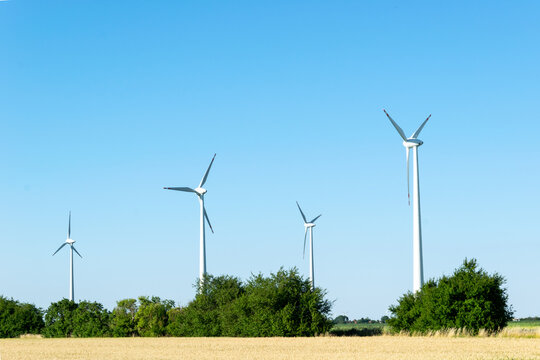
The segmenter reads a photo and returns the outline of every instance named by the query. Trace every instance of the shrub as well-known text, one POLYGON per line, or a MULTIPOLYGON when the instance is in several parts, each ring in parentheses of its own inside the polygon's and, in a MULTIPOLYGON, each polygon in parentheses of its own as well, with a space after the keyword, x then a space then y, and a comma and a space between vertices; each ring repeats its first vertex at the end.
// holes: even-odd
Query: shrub
POLYGON ((124 337, 133 336, 137 335, 137 332, 135 320, 135 316, 138 310, 137 299, 125 299, 117 302, 117 306, 113 310, 111 317, 111 332, 114 337, 124 337))
POLYGON ((461 267, 455 270, 452 276, 444 276, 437 280, 429 280, 416 295, 410 292, 403 295, 398 301, 398 305, 390 306, 393 317, 387 320, 393 331, 427 332, 454 328, 467 330, 470 334, 477 334, 481 328, 488 332, 496 332, 502 329, 512 317, 513 312, 508 304, 508 296, 504 287, 505 279, 499 274, 488 275, 483 269, 479 268, 475 259, 469 260, 465 259, 461 267))
POLYGON ((174 307, 174 302, 170 300, 162 300, 158 297, 154 297, 150 298, 142 296, 139 299, 139 306, 135 318, 136 329, 139 335, 145 337, 162 336, 166 335, 166 330, 168 322, 168 311, 174 307))
POLYGON ((325 292, 318 288, 312 291, 309 281, 300 276, 297 269, 286 270, 280 269, 277 273, 265 278, 262 274, 254 275, 244 285, 238 278, 227 276, 207 276, 194 300, 186 308, 169 310, 169 334, 175 336, 249 336, 253 337, 268 336, 311 336, 329 331, 331 324, 328 315, 332 304, 324 298, 325 292))
POLYGON ((109 335, 109 326, 110 314, 100 303, 83 301, 78 304, 67 299, 64 299, 50 305, 45 314, 45 327, 42 334, 46 337, 96 337, 109 335))
POLYGON ((31 304, 21 303, 17 301, 0 296, 0 338, 10 338, 17 337, 24 334, 39 334, 44 326, 41 310, 31 304))

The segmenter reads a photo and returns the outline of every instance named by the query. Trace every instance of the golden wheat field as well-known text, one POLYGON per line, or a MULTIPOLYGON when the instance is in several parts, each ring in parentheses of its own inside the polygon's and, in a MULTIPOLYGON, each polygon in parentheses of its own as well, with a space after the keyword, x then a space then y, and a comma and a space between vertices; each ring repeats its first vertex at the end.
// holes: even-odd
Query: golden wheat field
POLYGON ((46 360, 83 360, 90 359, 131 360, 154 359, 158 360, 181 359, 362 359, 528 359, 540 359, 540 339, 487 337, 419 337, 397 336, 380 336, 376 337, 346 337, 284 338, 130 338, 52 339, 30 338, 0 340, 0 350, 1 360, 19 359, 46 360))

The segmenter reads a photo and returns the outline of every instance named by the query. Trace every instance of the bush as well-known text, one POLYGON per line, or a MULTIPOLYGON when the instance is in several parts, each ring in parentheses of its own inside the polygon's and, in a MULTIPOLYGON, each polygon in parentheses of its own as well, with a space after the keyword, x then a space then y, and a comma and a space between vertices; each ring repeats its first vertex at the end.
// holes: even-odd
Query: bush
POLYGON ((17 301, 0 296, 0 338, 10 338, 17 337, 24 334, 39 334, 44 326, 41 310, 31 304, 21 303, 17 301))
POLYGON ((297 269, 286 271, 281 269, 276 273, 269 276, 253 275, 244 285, 238 278, 227 276, 207 276, 195 299, 186 308, 169 310, 169 334, 175 336, 248 336, 252 337, 269 336, 310 336, 327 332, 332 324, 328 317, 332 303, 324 299, 325 293, 320 289, 311 290, 309 281, 300 276, 297 269))
POLYGON ((124 337, 133 336, 137 335, 136 323, 135 322, 135 317, 138 310, 137 299, 125 299, 117 302, 117 305, 114 309, 111 316, 111 332, 114 337, 124 337))
POLYGON ((174 307, 174 302, 170 300, 162 300, 158 297, 154 297, 150 298, 142 296, 139 299, 139 306, 135 318, 136 330, 140 336, 149 337, 162 336, 166 335, 166 330, 168 323, 168 311, 174 307))
POLYGON ((42 334, 46 337, 96 337, 109 335, 109 326, 110 314, 100 303, 83 301, 78 304, 67 299, 64 299, 56 303, 52 303, 46 311, 45 318, 45 327, 42 334))
POLYGON ((483 269, 479 268, 475 259, 469 260, 465 259, 461 267, 455 270, 452 276, 444 276, 437 280, 429 280, 416 295, 410 292, 403 295, 398 301, 398 305, 390 306, 393 317, 387 320, 393 331, 427 332, 454 328, 466 330, 470 333, 477 334, 481 328, 489 332, 498 332, 511 320, 513 312, 508 304, 508 296, 504 287, 505 280, 500 274, 489 275, 483 269))

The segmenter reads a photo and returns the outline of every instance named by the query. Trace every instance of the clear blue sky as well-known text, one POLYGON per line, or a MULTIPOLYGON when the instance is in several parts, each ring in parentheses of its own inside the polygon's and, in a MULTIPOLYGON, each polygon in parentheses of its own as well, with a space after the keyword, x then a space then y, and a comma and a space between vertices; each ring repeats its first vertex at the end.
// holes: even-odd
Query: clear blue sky
POLYGON ((267 273, 294 266, 308 276, 309 260, 302 259, 303 225, 294 201, 298 200, 310 217, 323 213, 315 230, 316 283, 335 301, 334 315, 381 317, 400 295, 412 287, 412 209, 407 204, 404 147, 382 111, 385 107, 409 135, 430 114, 434 114, 421 135, 420 159, 425 278, 451 273, 466 258, 475 257, 486 270, 504 274, 516 316, 539 315, 540 195, 539 104, 540 94, 540 6, 536 1, 498 2, 459 2, 261 1, 63 1, 9 0, 0 3, 0 293, 44 307, 68 295, 68 251, 50 256, 66 238, 68 210, 73 212, 72 234, 83 260, 76 258, 76 298, 98 301, 111 309, 119 299, 153 294, 185 305, 194 295, 193 285, 198 274, 198 204, 195 195, 162 190, 163 186, 197 186, 214 152, 218 153, 207 183, 206 207, 216 233, 207 237, 208 271, 213 274, 231 274, 246 279, 252 273, 267 273))

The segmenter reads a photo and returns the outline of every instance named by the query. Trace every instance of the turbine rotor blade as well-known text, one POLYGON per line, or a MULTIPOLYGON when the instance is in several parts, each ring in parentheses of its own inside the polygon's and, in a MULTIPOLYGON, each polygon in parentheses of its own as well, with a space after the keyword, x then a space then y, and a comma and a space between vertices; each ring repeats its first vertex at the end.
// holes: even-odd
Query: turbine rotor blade
POLYGON ((213 234, 214 232, 212 226, 209 219, 206 211, 204 207, 203 208, 203 213, 206 220, 212 232, 213 234))
POLYGON ((82 257, 79 252, 78 252, 74 246, 72 246, 72 248, 82 259, 82 257))
POLYGON ((407 141, 407 138, 405 134, 401 128, 399 126, 391 117, 386 111, 386 110, 383 109, 384 112, 387 116, 397 131, 404 141, 407 141))
POLYGON ((410 171, 409 168, 409 164, 410 148, 405 148, 406 150, 406 163, 407 181, 408 199, 408 203, 410 207, 410 185, 409 176, 410 171))
POLYGON ((187 192, 191 192, 195 193, 197 192, 193 189, 188 187, 164 187, 164 189, 180 191, 187 192))
POLYGON ((63 243, 52 255, 53 256, 62 248, 66 245, 67 245, 67 243, 63 243))
POLYGON ((69 213, 68 229, 68 239, 72 238, 71 237, 70 235, 71 231, 71 210, 69 213))
POLYGON ((214 154, 214 155, 209 166, 204 175, 199 185, 199 187, 202 187, 205 183, 207 179, 210 169, 213 163, 216 156, 216 154, 214 154))
POLYGON ((319 215, 312 220, 311 219, 311 223, 313 223, 321 216, 323 215, 321 214, 319 215))
POLYGON ((305 254, 306 242, 308 229, 306 226, 305 231, 304 241, 303 254, 303 259, 305 258, 305 254))
POLYGON ((421 125, 414 133, 411 137, 411 138, 416 139, 419 135, 425 125, 430 118, 431 117, 431 113, 427 118, 421 125))
POLYGON ((305 216, 297 201, 296 202, 296 203, 303 219, 305 224, 306 223, 307 223, 306 217, 305 216))

